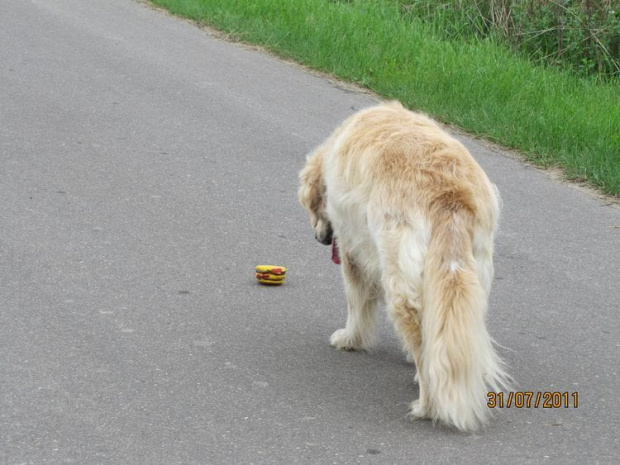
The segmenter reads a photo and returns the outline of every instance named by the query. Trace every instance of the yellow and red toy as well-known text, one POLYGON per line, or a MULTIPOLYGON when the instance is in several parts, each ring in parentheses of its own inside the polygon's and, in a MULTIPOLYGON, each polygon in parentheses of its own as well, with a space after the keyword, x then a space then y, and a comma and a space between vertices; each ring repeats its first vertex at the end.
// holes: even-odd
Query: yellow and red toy
POLYGON ((276 285, 280 285, 284 283, 286 271, 286 267, 281 266, 269 265, 257 265, 256 268, 256 278, 259 282, 263 284, 276 285))

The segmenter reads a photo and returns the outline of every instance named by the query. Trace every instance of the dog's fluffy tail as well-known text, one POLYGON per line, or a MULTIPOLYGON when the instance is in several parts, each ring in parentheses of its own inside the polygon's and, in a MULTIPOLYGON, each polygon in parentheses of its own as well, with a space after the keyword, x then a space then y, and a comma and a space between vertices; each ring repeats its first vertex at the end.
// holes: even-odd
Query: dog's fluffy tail
POLYGON ((487 296, 478 276, 473 249, 474 219, 466 209, 443 212, 435 218, 424 269, 423 286, 423 312, 421 320, 422 338, 422 365, 420 375, 425 385, 425 399, 419 399, 425 403, 426 416, 435 421, 439 420, 462 431, 471 432, 485 425, 491 415, 491 411, 487 406, 487 392, 506 389, 510 382, 510 378, 503 369, 504 364, 496 353, 485 323, 487 296))

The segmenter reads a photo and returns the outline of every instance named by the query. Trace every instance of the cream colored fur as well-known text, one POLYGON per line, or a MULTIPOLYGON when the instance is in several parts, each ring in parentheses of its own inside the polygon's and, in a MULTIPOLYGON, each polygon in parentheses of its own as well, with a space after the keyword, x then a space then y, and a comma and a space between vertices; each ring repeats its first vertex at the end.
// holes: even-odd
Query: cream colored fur
POLYGON ((487 392, 504 389, 509 381, 484 324, 488 298, 493 277, 493 240, 500 208, 498 192, 466 148, 426 116, 408 111, 398 103, 394 102, 360 111, 349 118, 320 146, 310 155, 300 177, 299 200, 308 209, 317 240, 328 241, 332 228, 339 247, 348 308, 347 324, 331 336, 331 344, 341 350, 369 349, 376 341, 376 306, 382 297, 409 358, 416 362, 420 396, 411 406, 411 416, 441 421, 462 431, 474 431, 487 423, 491 412, 486 406, 487 392))

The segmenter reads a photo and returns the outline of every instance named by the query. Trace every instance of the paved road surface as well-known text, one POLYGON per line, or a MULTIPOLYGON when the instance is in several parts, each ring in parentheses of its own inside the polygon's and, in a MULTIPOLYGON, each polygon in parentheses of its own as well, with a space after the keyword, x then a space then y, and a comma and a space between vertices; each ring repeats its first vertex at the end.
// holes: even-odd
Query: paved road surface
POLYGON ((485 433, 468 437, 426 422, 407 422, 404 412, 417 393, 409 368, 387 323, 382 326, 382 340, 375 353, 339 353, 328 346, 329 335, 344 323, 345 309, 338 268, 329 261, 329 250, 314 241, 304 211, 296 204, 296 175, 309 151, 343 118, 373 100, 255 51, 215 39, 193 26, 129 0, 26 0, 0 3, 0 464, 344 463, 617 463, 620 458, 618 388, 620 313, 620 210, 472 140, 465 141, 503 193, 505 205, 497 249, 497 278, 492 296, 490 326, 515 377, 523 390, 578 392, 579 408, 503 410, 485 433), (281 288, 262 288, 253 281, 254 264, 279 263, 291 268, 287 284, 281 288))

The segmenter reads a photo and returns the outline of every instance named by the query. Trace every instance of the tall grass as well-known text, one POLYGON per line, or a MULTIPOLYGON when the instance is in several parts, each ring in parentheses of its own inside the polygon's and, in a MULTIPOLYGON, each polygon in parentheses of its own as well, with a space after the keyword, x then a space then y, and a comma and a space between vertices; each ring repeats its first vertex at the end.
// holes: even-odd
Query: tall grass
POLYGON ((578 78, 560 70, 538 67, 515 55, 492 39, 454 40, 439 37, 423 22, 411 17, 404 18, 397 2, 386 0, 264 0, 242 1, 220 0, 151 0, 175 13, 213 26, 243 41, 260 44, 283 56, 365 86, 389 98, 398 99, 411 108, 422 110, 445 122, 524 153, 536 164, 561 166, 569 178, 586 180, 611 195, 620 195, 620 86, 617 82, 603 83, 578 78))
POLYGON ((538 63, 564 66, 581 75, 594 75, 604 78, 620 78, 620 0, 397 0, 402 6, 403 14, 417 17, 433 25, 438 33, 450 39, 484 38, 494 35, 538 63))

